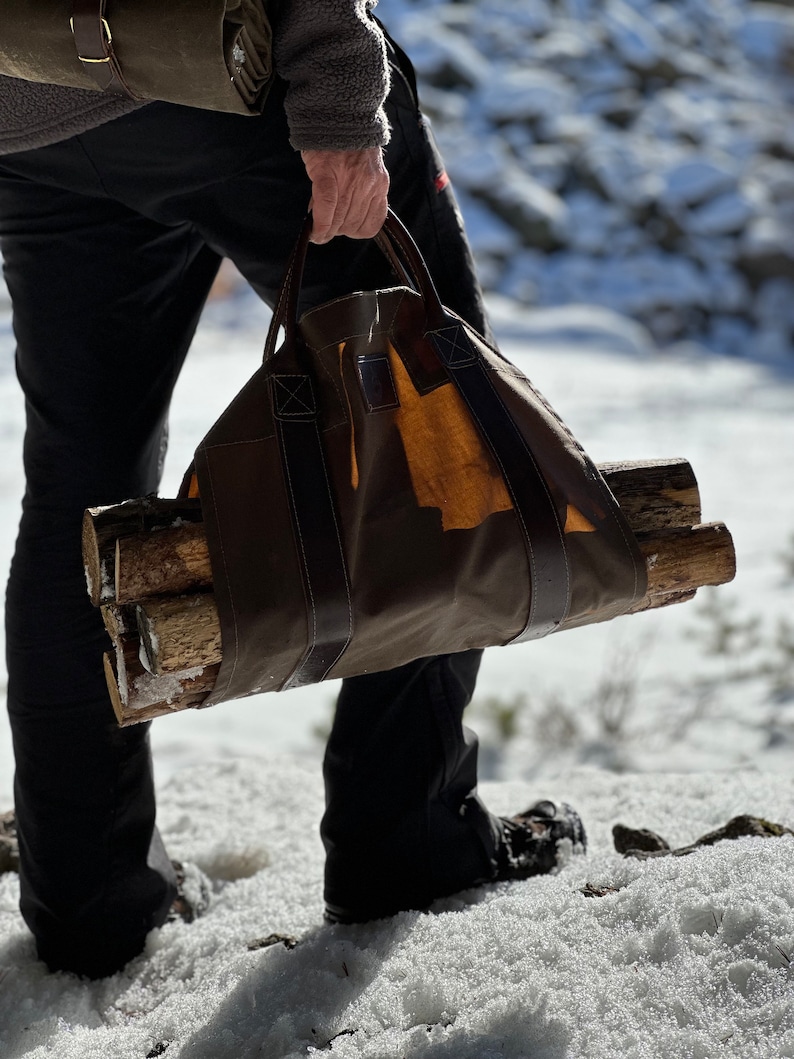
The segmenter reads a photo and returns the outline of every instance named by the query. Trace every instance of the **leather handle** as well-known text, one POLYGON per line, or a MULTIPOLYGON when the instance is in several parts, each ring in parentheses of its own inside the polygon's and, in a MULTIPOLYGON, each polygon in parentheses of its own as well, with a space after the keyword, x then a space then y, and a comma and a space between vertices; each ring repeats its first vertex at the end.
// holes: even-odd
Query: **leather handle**
POLYGON ((111 29, 105 16, 106 0, 73 0, 71 25, 78 57, 84 69, 102 91, 123 96, 132 99, 138 99, 126 83, 114 51, 111 29))
MULTIPOLYGON (((424 303, 428 321, 428 328, 443 326, 446 316, 434 284, 423 258, 411 235, 393 211, 389 209, 382 229, 373 240, 401 277, 408 281, 420 294, 424 303)), ((286 268, 285 275, 274 310, 265 345, 263 359, 267 360, 274 355, 279 328, 283 325, 286 333, 285 346, 294 348, 297 333, 298 303, 312 226, 312 215, 308 213, 286 268)))
POLYGON ((434 283, 421 253, 410 233, 390 208, 385 223, 376 237, 376 242, 384 253, 389 257, 388 246, 401 257, 406 266, 408 274, 423 300, 428 321, 428 328, 442 326, 448 315, 442 305, 434 283))
POLYGON ((310 211, 305 219, 297 241, 288 261, 277 300, 274 306, 272 317, 265 344, 263 358, 264 362, 272 357, 275 351, 279 328, 284 325, 287 345, 293 349, 297 332, 297 306, 312 226, 312 216, 310 211))

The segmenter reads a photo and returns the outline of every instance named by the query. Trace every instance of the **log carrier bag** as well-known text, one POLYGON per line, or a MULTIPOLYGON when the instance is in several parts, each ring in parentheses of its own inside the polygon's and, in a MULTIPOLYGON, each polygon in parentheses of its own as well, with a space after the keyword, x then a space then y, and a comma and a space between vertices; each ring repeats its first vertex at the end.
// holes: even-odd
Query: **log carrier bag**
POLYGON ((308 220, 294 252, 273 316, 262 365, 201 442, 186 482, 201 498, 222 632, 223 658, 217 684, 206 705, 249 694, 393 668, 418 657, 523 641, 584 621, 607 619, 626 610, 646 592, 645 566, 631 532, 607 485, 566 427, 521 372, 456 315, 442 307, 421 255, 402 224, 391 213, 377 242, 413 285, 355 293, 311 310, 295 320, 310 227, 308 220), (274 344, 281 323, 287 336, 277 353, 274 344))
POLYGON ((36 81, 107 92, 142 100, 154 100, 242 114, 261 113, 272 76, 272 32, 267 12, 276 11, 281 0, 116 0, 111 5, 104 0, 0 0, 0 74, 36 81))

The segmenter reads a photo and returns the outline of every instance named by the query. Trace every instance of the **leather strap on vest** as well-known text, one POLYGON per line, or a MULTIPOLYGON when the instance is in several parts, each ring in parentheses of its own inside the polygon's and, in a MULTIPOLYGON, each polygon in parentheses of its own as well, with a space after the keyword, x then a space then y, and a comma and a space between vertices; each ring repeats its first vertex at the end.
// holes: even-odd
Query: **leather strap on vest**
POLYGON ((121 95, 131 99, 137 99, 124 80, 118 61, 114 53, 111 30, 105 15, 106 0, 73 0, 71 25, 78 56, 83 68, 104 92, 121 95))
POLYGON ((322 439, 319 430, 312 384, 309 375, 271 375, 271 394, 284 478, 290 505, 304 588, 308 626, 307 647, 296 668, 280 690, 286 690, 323 680, 347 648, 352 636, 353 626, 349 583, 334 502, 327 473, 322 439))
POLYGON ((525 629, 509 642, 514 643, 541 637, 553 632, 567 615, 570 602, 570 581, 564 537, 553 500, 531 452, 494 387, 463 325, 450 322, 449 326, 427 332, 437 353, 445 365, 456 388, 467 405, 483 437, 487 442, 501 470, 522 529, 530 571, 530 609, 525 629))

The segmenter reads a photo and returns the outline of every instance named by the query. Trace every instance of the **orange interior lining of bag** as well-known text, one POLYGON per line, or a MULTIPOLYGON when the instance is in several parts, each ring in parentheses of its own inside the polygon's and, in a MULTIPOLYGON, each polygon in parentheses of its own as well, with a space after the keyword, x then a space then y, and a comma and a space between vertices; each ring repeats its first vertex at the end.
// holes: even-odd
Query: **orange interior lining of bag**
POLYGON ((583 532, 597 532, 596 528, 577 508, 568 503, 566 511, 566 519, 564 527, 564 533, 583 532))
MULTIPOLYGON (((389 343, 389 357, 400 405, 395 414, 418 503, 422 506, 438 507, 442 514, 442 530, 473 528, 494 512, 508 510, 513 506, 495 461, 471 423, 465 404, 453 386, 444 386, 423 397, 419 396, 399 356, 389 343), (440 435, 437 429, 440 423, 448 428, 440 435)), ((595 532, 596 528, 575 506, 567 504, 564 532, 595 532)), ((351 433, 351 476, 353 488, 358 487, 358 469, 355 448, 355 435, 351 433)), ((192 472, 187 495, 191 498, 200 498, 197 475, 192 472)), ((339 345, 340 363, 346 343, 339 345)))
POLYGON ((440 508, 443 531, 478 527, 490 514, 511 509, 513 505, 497 464, 472 423, 468 409, 454 386, 444 385, 423 396, 418 395, 397 351, 388 343, 388 354, 400 407, 393 413, 403 444, 415 495, 419 506, 440 508))

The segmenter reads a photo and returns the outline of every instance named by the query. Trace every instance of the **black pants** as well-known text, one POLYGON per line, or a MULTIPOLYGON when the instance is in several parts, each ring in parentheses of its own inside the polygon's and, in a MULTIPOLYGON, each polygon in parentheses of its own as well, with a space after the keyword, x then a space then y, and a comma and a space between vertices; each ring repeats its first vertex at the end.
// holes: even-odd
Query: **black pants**
MULTIPOLYGON (((118 730, 110 710, 100 662, 107 638, 86 596, 79 541, 82 509, 156 490, 170 396, 222 255, 232 259, 264 300, 271 303, 308 202, 310 188, 299 157, 289 146, 279 86, 260 119, 248 119, 156 103, 65 142, 0 159, 0 240, 14 311, 18 374, 27 401, 26 494, 7 596, 8 699, 16 759, 15 794, 21 858, 22 911, 50 967, 96 976, 113 972, 141 950, 147 931, 162 923, 174 895, 173 871, 157 834, 147 724, 118 730)), ((378 910, 415 906, 492 874, 496 827, 476 797, 476 750, 460 723, 476 679, 478 652, 419 661, 396 671, 345 681, 324 766, 328 800, 322 831, 328 854, 326 897, 342 909, 372 898, 378 910)), ((455 205, 439 176, 440 164, 428 140, 407 79, 396 70, 388 107, 394 135, 386 157, 392 180, 391 203, 416 235, 447 303, 483 330, 482 305, 455 205)), ((307 305, 390 280, 386 265, 373 245, 340 239, 311 251, 304 291, 307 305)))

